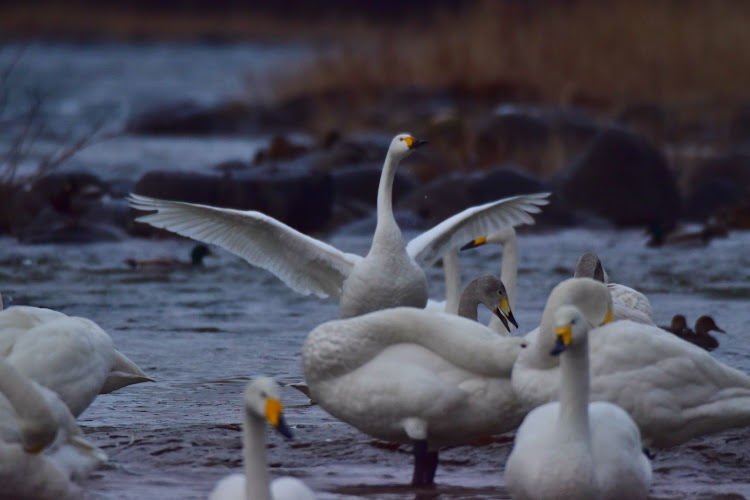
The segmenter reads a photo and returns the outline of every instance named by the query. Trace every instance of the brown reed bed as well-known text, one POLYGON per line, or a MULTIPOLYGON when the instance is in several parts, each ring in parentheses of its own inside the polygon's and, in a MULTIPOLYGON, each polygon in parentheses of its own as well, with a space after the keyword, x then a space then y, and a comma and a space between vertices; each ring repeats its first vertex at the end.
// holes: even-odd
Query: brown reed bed
POLYGON ((349 39, 329 53, 316 58, 292 75, 283 75, 275 85, 280 98, 345 88, 366 100, 394 88, 445 89, 478 94, 499 88, 525 89, 522 94, 538 100, 566 104, 586 104, 610 110, 634 103, 657 102, 688 106, 744 100, 750 93, 750 32, 746 23, 750 16, 750 3, 739 0, 590 0, 525 3, 486 0, 457 14, 436 13, 422 23, 368 26, 364 22, 341 31, 349 39))

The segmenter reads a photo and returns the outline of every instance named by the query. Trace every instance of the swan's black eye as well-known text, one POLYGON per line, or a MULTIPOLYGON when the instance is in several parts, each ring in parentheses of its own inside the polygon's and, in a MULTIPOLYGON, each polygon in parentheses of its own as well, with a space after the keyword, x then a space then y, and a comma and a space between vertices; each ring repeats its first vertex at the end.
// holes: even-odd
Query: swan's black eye
POLYGON ((261 397, 265 399, 267 398, 267 395, 265 391, 262 391, 261 393, 261 397))
POLYGON ((577 319, 575 318, 573 318, 570 323, 572 325, 576 324, 577 323, 577 319))

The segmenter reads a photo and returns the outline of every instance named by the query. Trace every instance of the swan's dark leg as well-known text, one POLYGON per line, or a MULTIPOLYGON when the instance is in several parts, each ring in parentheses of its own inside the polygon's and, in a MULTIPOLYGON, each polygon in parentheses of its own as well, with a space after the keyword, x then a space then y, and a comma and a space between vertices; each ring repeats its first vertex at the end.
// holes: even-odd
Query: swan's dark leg
POLYGON ((438 464, 438 451, 427 451, 427 461, 426 480, 426 484, 430 485, 434 485, 434 479, 436 471, 438 464))
POLYGON ((414 454, 414 468, 412 480, 412 486, 419 487, 431 486, 434 485, 434 478, 438 462, 438 451, 429 451, 426 440, 415 440, 413 452, 414 454))

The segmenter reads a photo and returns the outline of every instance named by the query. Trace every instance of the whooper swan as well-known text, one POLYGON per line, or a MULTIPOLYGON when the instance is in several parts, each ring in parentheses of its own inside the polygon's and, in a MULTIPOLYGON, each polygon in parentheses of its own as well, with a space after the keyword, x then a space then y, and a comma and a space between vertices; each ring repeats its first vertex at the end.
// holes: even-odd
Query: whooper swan
MULTIPOLYGON (((414 444, 413 486, 433 485, 440 447, 468 443, 475 439, 512 430, 519 424, 525 413, 515 397, 509 378, 513 363, 526 344, 522 338, 502 336, 473 320, 447 313, 432 313, 416 308, 401 307, 377 311, 353 318, 327 322, 314 329, 305 340, 302 351, 304 374, 311 398, 333 416, 378 439, 414 444)), ((496 290, 491 294, 496 302, 499 295, 496 290)))
POLYGON ((13 306, 0 312, 0 355, 23 375, 52 390, 59 395, 68 406, 73 415, 78 416, 100 393, 108 393, 131 384, 151 381, 135 363, 115 349, 111 337, 94 322, 86 318, 74 317, 49 309, 26 306, 13 306))
POLYGON ((553 402, 537 407, 528 414, 516 433, 514 446, 505 466, 505 483, 513 498, 517 500, 557 500, 580 499, 613 500, 638 500, 647 498, 652 473, 650 463, 642 451, 639 429, 628 413, 618 406, 607 402, 589 402, 589 373, 588 332, 591 326, 581 311, 575 306, 562 306, 555 311, 554 320, 556 335, 555 346, 549 355, 560 357, 560 385, 559 402, 553 402))
POLYGON ((406 134, 398 134, 391 142, 382 171, 377 198, 377 223, 370 250, 365 257, 343 252, 323 242, 305 235, 260 212, 234 210, 182 202, 162 200, 131 194, 129 200, 132 207, 141 210, 157 212, 137 218, 142 222, 211 244, 215 244, 242 257, 251 264, 267 269, 296 291, 305 294, 313 293, 321 297, 331 296, 339 298, 339 317, 345 318, 384 308, 400 306, 425 307, 428 297, 427 282, 423 269, 433 264, 448 251, 464 242, 504 227, 534 222, 530 214, 540 212, 539 206, 546 205, 549 193, 516 196, 466 209, 406 243, 393 215, 392 188, 397 164, 425 142, 406 134))
POLYGON ((243 440, 244 472, 230 475, 221 480, 210 494, 209 500, 311 500, 315 498, 313 491, 298 479, 291 477, 280 477, 271 481, 267 470, 266 455, 266 422, 270 423, 278 432, 290 439, 292 435, 283 418, 278 385, 272 378, 257 378, 248 384, 244 392, 243 411, 244 416, 243 429, 243 440))
MULTIPOLYGON (((638 424, 645 446, 661 448, 678 445, 692 438, 750 424, 750 377, 720 362, 702 349, 656 327, 627 320, 618 320, 592 330, 589 339, 591 370, 591 399, 595 401, 609 401, 625 409, 638 424)), ((560 385, 560 368, 558 360, 548 355, 555 343, 554 311, 563 304, 576 305, 592 325, 600 325, 608 314, 611 298, 606 285, 587 278, 572 278, 557 285, 549 296, 535 340, 519 356, 513 368, 512 383, 518 397, 527 407, 534 407, 556 399, 560 385)))
POLYGON ((9 363, 0 356, 0 486, 0 498, 46 500, 73 499, 82 497, 80 488, 71 480, 84 477, 94 468, 107 459, 104 453, 85 439, 74 418, 63 401, 53 392, 22 375, 9 363))

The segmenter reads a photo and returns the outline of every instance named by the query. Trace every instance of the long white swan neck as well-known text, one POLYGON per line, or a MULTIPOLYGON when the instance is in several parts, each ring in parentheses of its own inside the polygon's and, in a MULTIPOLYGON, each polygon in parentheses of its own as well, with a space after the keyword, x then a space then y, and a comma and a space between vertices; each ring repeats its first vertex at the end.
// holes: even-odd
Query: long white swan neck
POLYGON ((394 179, 399 160, 395 158, 389 150, 385 160, 380 179, 377 202, 377 222, 375 234, 373 241, 377 241, 379 232, 385 236, 395 232, 400 236, 400 231, 397 225, 393 214, 392 199, 392 192, 394 179))
POLYGON ((266 466, 266 426, 264 420, 251 414, 245 409, 244 414, 243 439, 243 453, 246 482, 246 498, 256 500, 272 500, 269 484, 270 478, 266 466))
POLYGON ((571 346, 561 354, 560 365, 560 412, 558 424, 559 432, 566 434, 571 440, 590 441, 588 412, 589 398, 589 365, 588 342, 586 338, 571 346))
POLYGON ((7 399, 15 410, 19 420, 19 429, 25 443, 36 448, 48 445, 54 438, 57 426, 54 416, 44 397, 29 379, 22 375, 11 365, 4 360, 0 360, 0 391, 7 399))
POLYGON ((446 299, 445 312, 454 314, 458 314, 459 302, 461 295, 461 277, 459 259, 457 251, 454 249, 447 253, 442 257, 443 262, 445 281, 445 289, 446 299))
POLYGON ((514 235, 503 242, 503 253, 500 278, 505 287, 511 309, 514 309, 516 304, 516 292, 518 264, 518 243, 517 239, 514 235))

